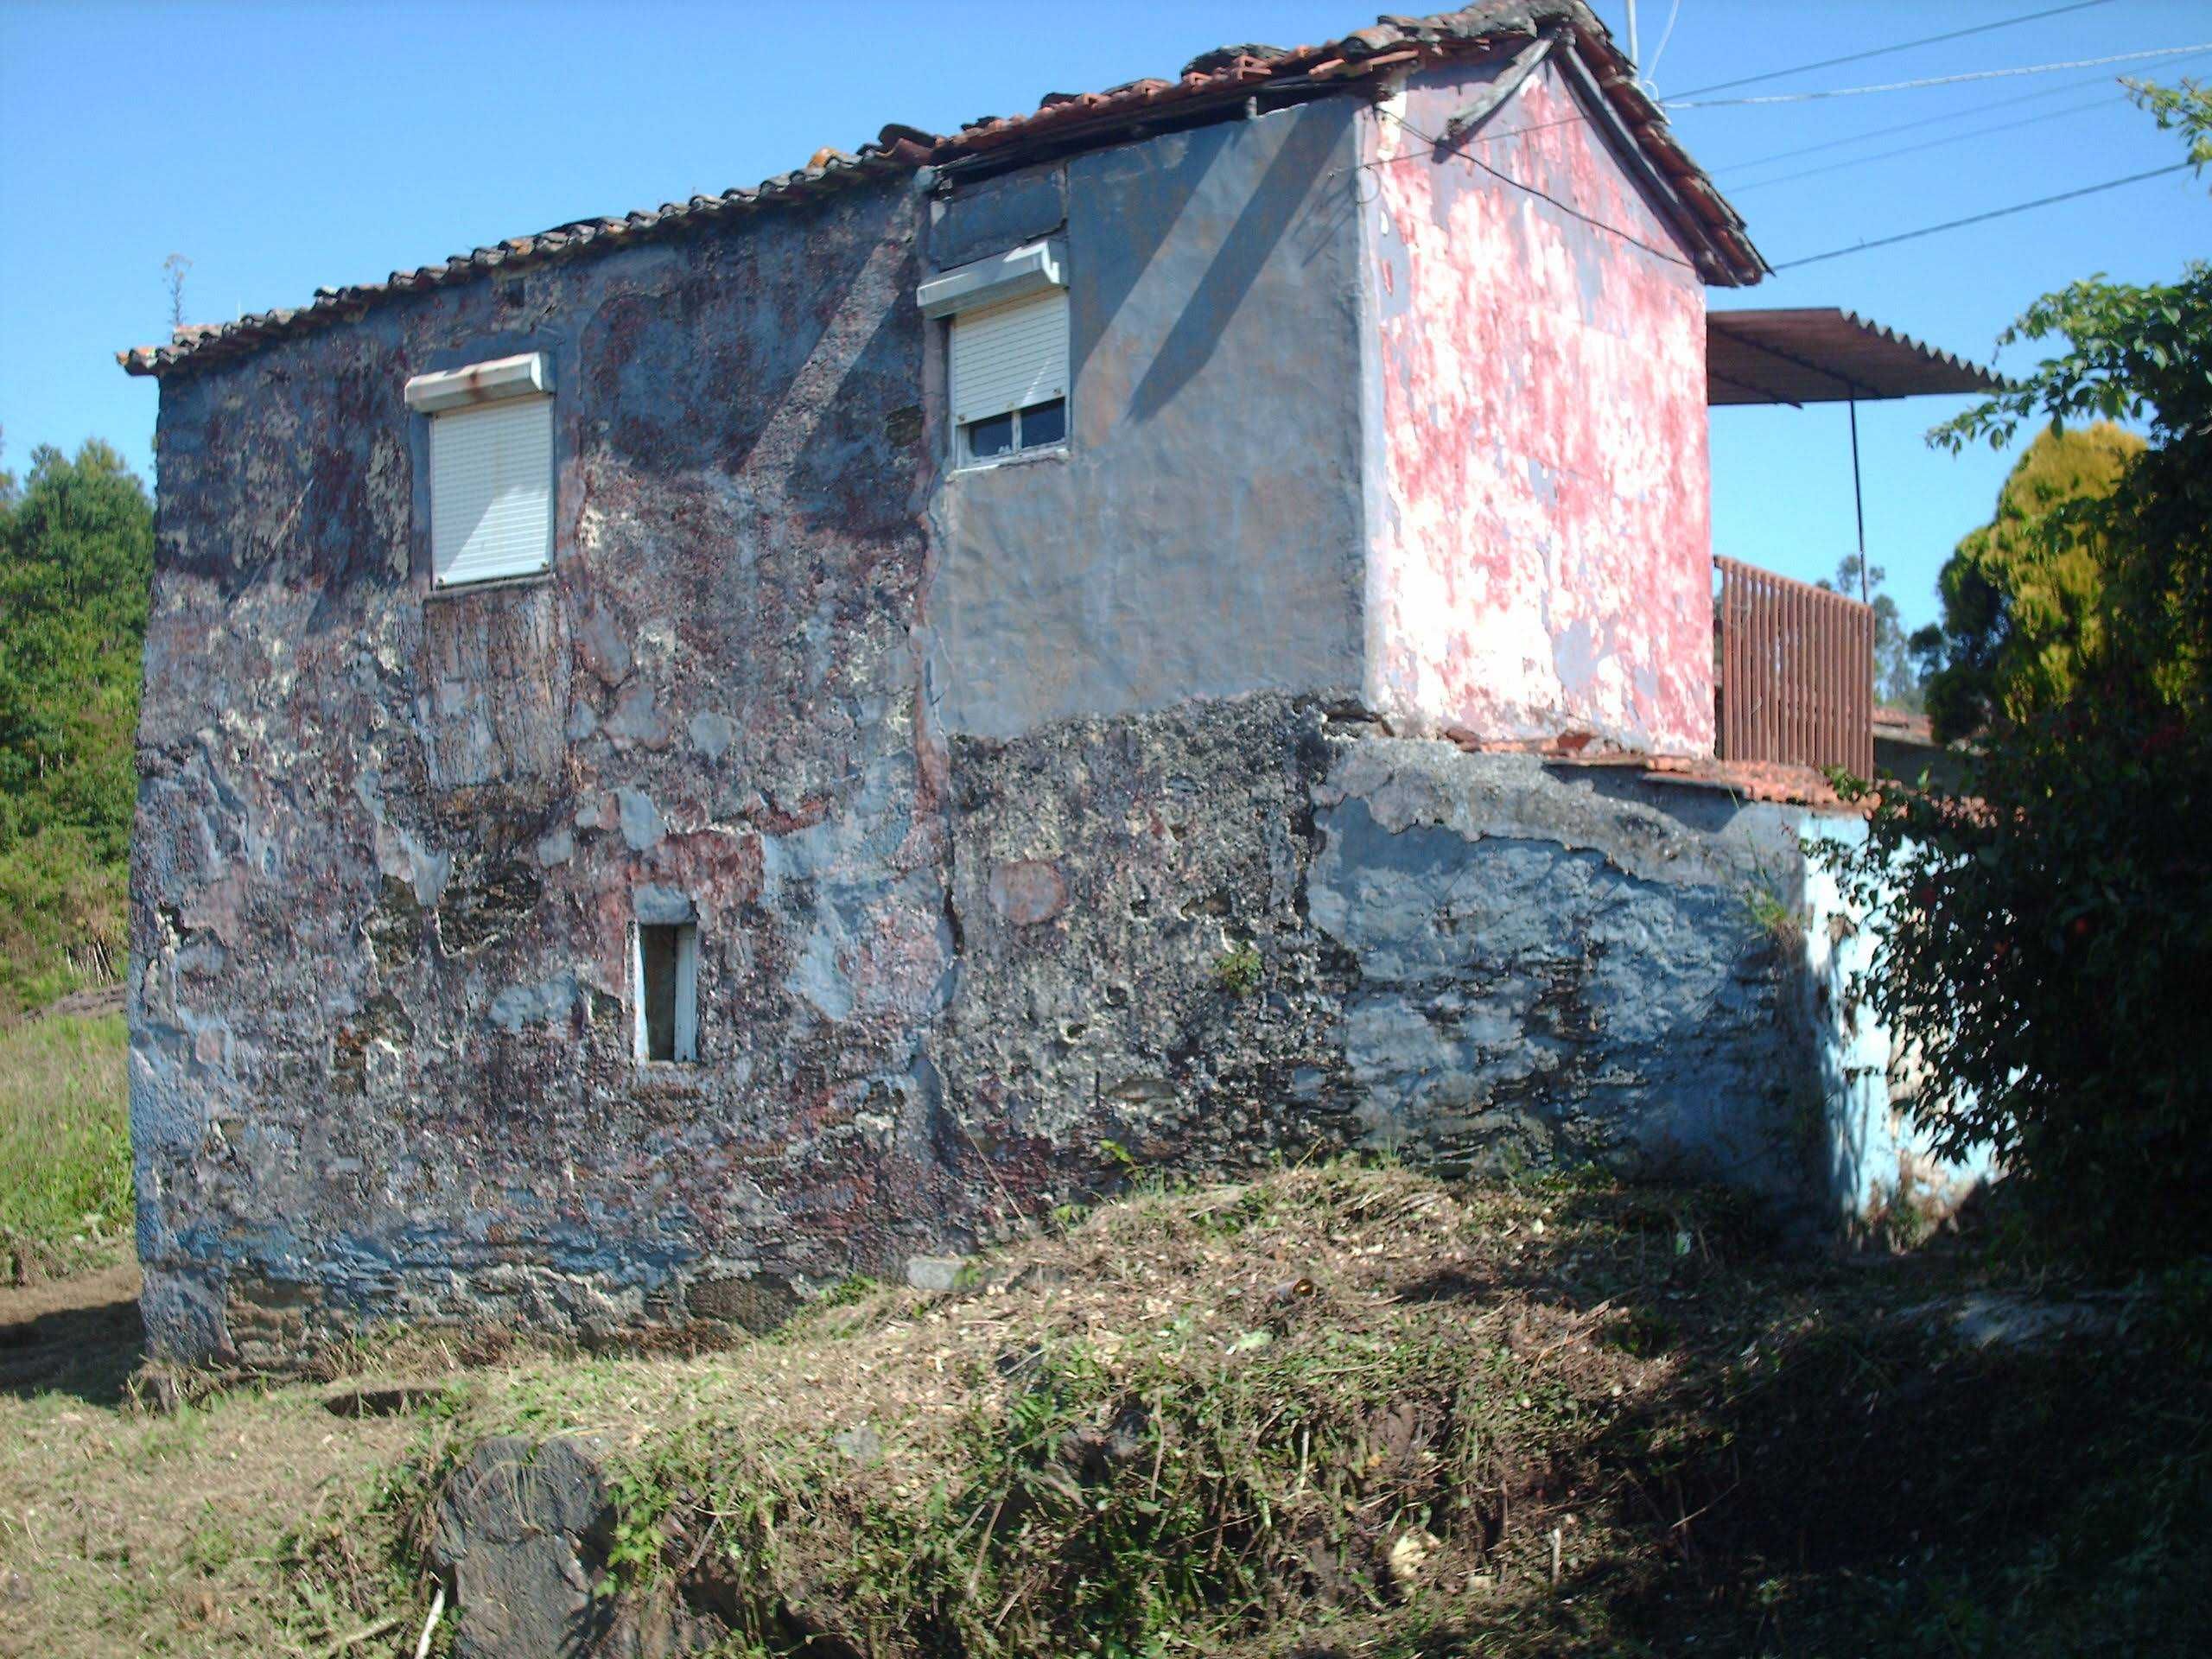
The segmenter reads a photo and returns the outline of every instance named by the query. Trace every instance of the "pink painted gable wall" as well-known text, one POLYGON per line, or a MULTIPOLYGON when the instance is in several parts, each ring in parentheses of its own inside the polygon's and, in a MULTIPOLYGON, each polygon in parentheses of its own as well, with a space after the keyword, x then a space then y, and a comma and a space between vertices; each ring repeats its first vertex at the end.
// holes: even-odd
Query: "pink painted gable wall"
POLYGON ((1376 356, 1369 370, 1370 545, 1367 602, 1369 701, 1404 727, 1433 731, 1457 725, 1486 739, 1537 739, 1580 732, 1655 753, 1710 752, 1713 738, 1704 289, 1678 244, 1624 172, 1553 65, 1548 62, 1469 139, 1440 158, 1428 142, 1496 72, 1492 66, 1431 73, 1370 115, 1361 210, 1376 356), (1470 156, 1636 240, 1586 223, 1470 162, 1470 156))

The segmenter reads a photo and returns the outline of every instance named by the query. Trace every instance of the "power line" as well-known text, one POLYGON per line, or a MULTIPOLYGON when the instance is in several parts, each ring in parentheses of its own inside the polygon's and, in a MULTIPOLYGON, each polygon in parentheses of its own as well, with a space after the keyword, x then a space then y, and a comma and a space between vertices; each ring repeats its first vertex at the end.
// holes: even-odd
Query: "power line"
POLYGON ((1675 27, 1682 0, 1672 0, 1663 32, 1648 67, 1638 66, 1639 79, 1648 83, 1656 76, 1675 27))
POLYGON ((1969 118, 1983 113, 2062 95, 2086 86, 2111 84, 2116 78, 2099 74, 2087 76, 2005 98, 1979 103, 1967 108, 1866 129, 1853 134, 1771 153, 1751 160, 1725 163, 1713 171, 1723 176, 1779 162, 1931 125, 1969 118))
MULTIPOLYGON (((1658 247, 1624 230, 1585 213, 1533 185, 1519 180, 1459 148, 1450 148, 1448 153, 1485 172, 1503 182, 1544 201, 1575 219, 1669 262, 1693 269, 1692 262, 1669 250, 1658 247)), ((1446 149, 1442 140, 1426 134, 1394 113, 1392 117, 1403 130, 1433 149, 1446 149)), ((1404 160, 1411 157, 1393 157, 1386 160, 1404 160)), ((1381 163, 1363 163, 1370 167, 1381 163)))
POLYGON ((1679 95, 1683 98, 1699 97, 1706 93, 1738 87, 1888 54, 1975 35, 2107 3, 2109 0, 2076 0, 2076 3, 1922 38, 1692 89, 1679 95))
POLYGON ((2212 43, 2198 43, 2188 46, 2152 49, 2088 59, 1966 73, 1860 86, 1717 99, 1671 98, 1660 100, 1664 109, 1679 109, 1786 104, 1958 84, 2202 53, 2212 49, 2212 43))
POLYGON ((2107 181, 1918 229, 1771 265, 1770 269, 1776 272, 1865 251, 1872 250, 2085 196, 2191 168, 2196 163, 2183 162, 2107 181))
POLYGON ((1789 182, 1993 134, 2054 120, 2063 116, 2113 107, 2118 100, 2108 95, 2089 101, 2006 122, 1999 123, 1763 179, 1745 184, 1728 186, 1729 194, 1738 195, 1780 183, 1789 182))

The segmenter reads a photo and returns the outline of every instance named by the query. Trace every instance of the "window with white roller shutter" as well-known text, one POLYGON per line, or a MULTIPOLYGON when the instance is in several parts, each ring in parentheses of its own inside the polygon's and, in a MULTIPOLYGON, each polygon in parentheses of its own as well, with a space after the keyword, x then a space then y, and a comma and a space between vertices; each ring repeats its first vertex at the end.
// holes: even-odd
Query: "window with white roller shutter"
POLYGON ((429 415, 433 586, 443 588, 541 573, 550 568, 553 543, 554 404, 542 353, 411 379, 406 390, 409 406, 429 415))
POLYGON ((1070 385, 1068 297, 1059 244, 1044 241, 950 271, 923 284, 918 298, 925 315, 949 319, 949 392, 959 463, 974 464, 1065 444, 1070 385))

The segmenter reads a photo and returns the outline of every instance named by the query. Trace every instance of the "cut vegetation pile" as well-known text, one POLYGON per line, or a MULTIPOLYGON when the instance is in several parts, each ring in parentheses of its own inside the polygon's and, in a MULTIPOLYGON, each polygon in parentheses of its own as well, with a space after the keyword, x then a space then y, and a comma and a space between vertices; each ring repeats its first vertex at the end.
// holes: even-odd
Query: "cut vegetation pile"
MULTIPOLYGON (((2203 1276, 2100 1300, 2054 1303, 1989 1289, 1962 1254, 1869 1267, 1783 1262, 1726 1201, 1592 1183, 1466 1187, 1398 1171, 1336 1167, 1118 1203, 979 1261, 950 1293, 847 1286, 776 1334, 688 1356, 453 1355, 418 1335, 333 1361, 345 1380, 236 1389, 162 1415, 115 1404, 79 1373, 77 1392, 1 1401, 0 1560, 13 1563, 0 1651, 411 1654, 432 1599, 438 1494, 496 1436, 574 1447, 601 1471, 600 1514, 577 1527, 580 1573, 598 1592, 577 1624, 609 1654, 691 1645, 741 1656, 1338 1655, 2196 1651, 2196 1589, 2210 1577, 2203 1276)), ((467 1575, 433 1650, 469 1626, 467 1575)))

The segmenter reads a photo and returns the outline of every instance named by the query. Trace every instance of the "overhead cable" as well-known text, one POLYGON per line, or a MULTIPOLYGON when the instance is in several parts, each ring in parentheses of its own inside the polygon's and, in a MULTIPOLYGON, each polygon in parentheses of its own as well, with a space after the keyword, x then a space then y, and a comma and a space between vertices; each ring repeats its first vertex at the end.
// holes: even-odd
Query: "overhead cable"
POLYGON ((1724 163, 1711 171, 1724 176, 1754 168, 1934 124, 1970 118, 1974 116, 2060 95, 2091 84, 2111 84, 2118 79, 2097 73, 2008 97, 1979 103, 1964 109, 1871 128, 1844 137, 1772 153, 1747 161, 1724 163))
POLYGON ((1728 99, 1669 98, 1660 100, 1664 109, 1681 109, 1787 104, 1951 85, 2196 54, 2212 50, 2212 42, 2152 49, 2088 59, 1966 73, 1859 86, 1728 99))
MULTIPOLYGON (((1446 147, 1441 140, 1413 126, 1401 116, 1391 117, 1404 131, 1436 150, 1443 150, 1510 186, 1544 201, 1567 215, 1669 263, 1693 269, 1692 263, 1676 252, 1657 246, 1626 230, 1594 217, 1536 187, 1504 172, 1460 147, 1446 147)), ((1417 157, 1402 156, 1360 165, 1363 168, 1417 157)))
POLYGON ((2078 0, 2071 3, 1921 38, 1691 89, 1679 95, 1685 98, 1764 82, 1796 74, 1904 51, 2108 3, 2110 0, 2078 0))
POLYGON ((2012 130, 2090 111, 2115 108, 2120 101, 2107 95, 2095 99, 2002 123, 1999 123, 1747 182, 1726 186, 1728 194, 1734 195, 1961 142, 1971 138, 2012 130))
POLYGON ((1769 268, 1776 272, 1896 244, 2099 193, 2191 168, 2197 163, 2184 161, 2141 173, 1963 218, 1814 255, 1774 264, 1769 268))
POLYGON ((1681 0, 1672 0, 1668 16, 1658 46, 1654 52, 1648 66, 1638 66, 1638 79, 1648 86, 1656 75, 1662 60, 1673 35, 1681 9, 1681 0))

